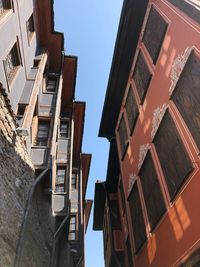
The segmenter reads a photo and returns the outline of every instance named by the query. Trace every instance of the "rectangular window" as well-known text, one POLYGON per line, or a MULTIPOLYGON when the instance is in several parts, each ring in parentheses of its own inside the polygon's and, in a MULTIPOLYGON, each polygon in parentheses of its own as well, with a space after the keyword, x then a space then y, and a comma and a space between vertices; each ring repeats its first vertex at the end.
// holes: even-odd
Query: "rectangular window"
POLYGON ((191 18, 197 22, 200 23, 200 1, 198 0, 167 0, 174 5, 186 14, 191 18))
POLYGON ((168 26, 166 22, 154 7, 152 7, 150 11, 145 30, 144 34, 143 39, 144 44, 148 51, 152 59, 154 64, 156 64, 162 45, 165 35, 167 29, 167 25, 168 26))
POLYGON ((193 50, 188 60, 176 86, 173 93, 172 99, 178 109, 186 124, 189 129, 191 134, 195 141, 200 151, 200 130, 199 132, 200 126, 200 59, 193 50))
POLYGON ((16 42, 8 54, 4 61, 3 60, 6 75, 8 83, 9 85, 13 79, 15 75, 17 70, 21 63, 20 62, 20 58, 19 53, 18 46, 17 42, 16 42))
POLYGON ((181 264, 180 267, 199 267, 200 265, 200 248, 198 249, 187 259, 185 263, 181 264))
POLYGON ((77 172, 72 172, 71 188, 71 190, 76 190, 77 188, 77 172))
POLYGON ((40 120, 38 123, 38 129, 36 138, 35 143, 36 146, 47 146, 48 142, 49 133, 50 125, 50 121, 40 120))
POLYGON ((57 77, 53 76, 48 76, 46 80, 46 91, 49 92, 56 92, 57 77))
POLYGON ((119 126, 118 131, 120 146, 121 150, 121 154, 122 158, 124 157, 126 150, 128 146, 128 137, 126 125, 124 117, 124 115, 123 113, 119 126))
POLYGON ((129 197, 129 201, 130 211, 131 216, 132 226, 134 237, 136 252, 138 251, 146 240, 147 238, 146 233, 146 229, 143 215, 140 198, 138 188, 137 183, 135 183, 129 197))
POLYGON ((11 0, 0 0, 0 16, 7 10, 11 9, 12 8, 11 4, 11 0))
POLYGON ((152 158, 151 154, 152 153, 148 152, 139 174, 141 181, 144 197, 145 202, 151 230, 153 230, 166 210, 165 204, 161 190, 157 175, 152 158))
POLYGON ((56 185, 63 185, 64 187, 66 175, 66 168, 65 166, 61 167, 62 166, 57 166, 56 181, 56 185))
POLYGON ((133 75, 133 77, 132 77, 135 83, 136 88, 141 102, 142 103, 144 99, 149 86, 150 81, 152 76, 150 72, 144 57, 141 51, 140 51, 138 55, 137 61, 136 64, 133 75))
POLYGON ((69 240, 73 241, 77 239, 77 219, 76 215, 71 215, 70 221, 69 232, 69 240))
POLYGON ((109 202, 110 210, 110 214, 111 224, 112 230, 121 230, 121 225, 119 211, 118 201, 117 199, 115 200, 109 200, 110 204, 109 202))
POLYGON ((193 169, 191 161, 184 146, 180 136, 178 132, 171 116, 169 112, 166 112, 159 128, 156 134, 154 141, 155 146, 158 156, 168 188, 171 200, 175 197, 180 188, 193 169))
POLYGON ((69 121, 67 121, 61 120, 60 123, 60 133, 59 137, 62 138, 69 138, 69 121))
POLYGON ((125 214, 126 206, 124 191, 122 181, 120 181, 120 186, 119 184, 120 192, 122 207, 122 214, 124 215, 125 214))
POLYGON ((30 41, 32 37, 35 30, 34 27, 34 22, 33 13, 28 20, 27 23, 27 32, 29 41, 30 41))
POLYGON ((125 107, 128 120, 130 132, 132 133, 137 119, 139 112, 136 100, 132 90, 131 86, 130 86, 126 101, 125 107))

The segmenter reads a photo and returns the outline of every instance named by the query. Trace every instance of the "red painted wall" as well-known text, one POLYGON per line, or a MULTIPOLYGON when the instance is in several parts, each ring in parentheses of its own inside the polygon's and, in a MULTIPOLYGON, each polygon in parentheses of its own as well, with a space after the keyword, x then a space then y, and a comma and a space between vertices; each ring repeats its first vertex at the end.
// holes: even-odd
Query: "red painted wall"
MULTIPOLYGON (((140 109, 140 114, 138 119, 132 136, 129 137, 129 146, 123 161, 120 162, 123 182, 127 199, 128 195, 129 174, 138 174, 139 152, 141 145, 150 144, 154 162, 157 162, 157 158, 154 146, 153 147, 151 137, 153 113, 156 108, 161 107, 165 104, 169 105, 169 110, 176 125, 188 153, 194 165, 194 170, 186 181, 178 194, 171 204, 168 193, 163 182, 164 178, 158 164, 155 165, 165 200, 167 211, 162 218, 152 233, 149 233, 148 240, 139 251, 135 258, 136 267, 146 267, 150 266, 161 267, 177 266, 200 245, 200 210, 199 206, 200 186, 200 174, 199 169, 200 165, 199 152, 187 128, 176 107, 170 99, 169 89, 171 84, 171 76, 172 64, 178 56, 182 56, 187 48, 195 47, 196 52, 200 54, 200 25, 188 17, 187 15, 180 11, 167 1, 163 0, 155 0, 149 2, 149 7, 153 4, 168 23, 168 27, 159 57, 155 67, 153 65, 147 51, 142 43, 140 38, 138 49, 141 48, 153 76, 144 101, 140 109)), ((135 64, 134 61, 131 71, 124 100, 116 129, 116 136, 118 136, 117 130, 124 107, 126 97, 130 84, 132 84, 132 89, 135 90, 133 81, 131 78, 135 64)), ((129 231, 131 228, 130 213, 129 215, 129 231)), ((117 140, 118 146, 118 151, 120 151, 119 139, 117 140)), ((131 234, 132 245, 133 243, 133 235, 131 234)), ((128 211, 128 201, 127 204, 126 202, 128 211)))

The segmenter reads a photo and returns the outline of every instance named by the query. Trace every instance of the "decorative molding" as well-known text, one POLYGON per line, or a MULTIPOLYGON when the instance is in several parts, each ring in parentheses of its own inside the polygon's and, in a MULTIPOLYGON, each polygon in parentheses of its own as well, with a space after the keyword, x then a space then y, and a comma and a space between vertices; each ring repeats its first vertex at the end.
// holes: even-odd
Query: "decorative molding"
POLYGON ((174 61, 172 65, 172 67, 170 76, 171 80, 171 85, 169 89, 169 93, 171 96, 175 88, 179 78, 182 72, 189 57, 193 49, 193 47, 188 47, 185 51, 183 55, 179 55, 174 61))
POLYGON ((134 184, 137 179, 137 175, 136 174, 132 174, 132 172, 129 176, 129 182, 128 191, 128 195, 129 195, 132 189, 134 184))
POLYGON ((164 115, 166 111, 168 106, 167 104, 163 104, 162 106, 155 109, 153 113, 152 126, 151 136, 152 140, 153 140, 160 124, 164 115))
POLYGON ((150 145, 148 144, 144 145, 141 145, 140 147, 139 156, 138 171, 139 171, 143 163, 147 153, 150 147, 150 145))

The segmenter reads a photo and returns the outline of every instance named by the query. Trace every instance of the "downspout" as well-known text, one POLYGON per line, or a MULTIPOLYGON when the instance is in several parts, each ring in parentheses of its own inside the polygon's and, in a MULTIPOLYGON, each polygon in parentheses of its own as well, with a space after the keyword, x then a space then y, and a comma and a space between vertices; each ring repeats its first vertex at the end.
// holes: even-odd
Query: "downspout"
POLYGON ((49 165, 45 170, 43 170, 41 174, 35 179, 29 192, 24 215, 22 225, 19 241, 17 247, 16 255, 14 263, 14 267, 21 267, 17 264, 19 264, 21 255, 23 240, 25 230, 27 222, 27 218, 30 210, 33 198, 33 195, 35 191, 36 187, 41 181, 42 180, 49 169, 49 165))

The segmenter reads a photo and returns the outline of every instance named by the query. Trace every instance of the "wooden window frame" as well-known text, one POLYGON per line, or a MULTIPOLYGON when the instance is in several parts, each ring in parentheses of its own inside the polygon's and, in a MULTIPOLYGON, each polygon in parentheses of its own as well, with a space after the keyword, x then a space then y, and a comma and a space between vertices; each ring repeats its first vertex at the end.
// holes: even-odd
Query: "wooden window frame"
POLYGON ((57 165, 56 168, 56 175, 55 188, 55 192, 58 193, 65 193, 66 191, 66 187, 67 169, 65 165, 57 165), (62 175, 58 175, 58 171, 60 170, 64 170, 64 176, 62 175), (59 176, 61 177, 63 178, 59 178, 59 176))
POLYGON ((78 189, 78 171, 77 170, 73 170, 72 172, 71 183, 71 191, 79 190, 78 189), (76 180, 75 187, 73 188, 72 189, 73 181, 73 174, 75 174, 76 180))
MULTIPOLYGON (((165 38, 168 27, 168 23, 166 20, 157 8, 153 5, 152 4, 148 15, 148 16, 144 31, 144 33, 142 39, 142 43, 144 44, 145 48, 147 51, 151 59, 153 64, 156 65, 157 62, 163 45, 163 42, 165 38), (157 48, 157 50, 154 55, 151 54, 152 52, 150 48, 148 48, 147 42, 146 37, 145 39, 147 33, 150 29, 149 27, 149 23, 151 23, 152 16, 153 12, 157 13, 159 16, 163 21, 163 23, 166 23, 165 28, 164 28, 162 33, 160 36, 159 45, 157 48)), ((155 37, 151 35, 151 39, 153 39, 155 37)), ((158 40, 156 40, 156 43, 158 43, 158 40)), ((154 26, 155 28, 155 25, 154 26)), ((152 41, 151 42, 152 44, 152 41)))
MULTIPOLYGON (((186 148, 179 131, 178 130, 175 122, 172 116, 169 111, 170 110, 167 110, 164 115, 155 136, 153 141, 156 153, 159 161, 160 167, 163 173, 164 179, 167 187, 166 188, 168 191, 170 199, 172 202, 179 193, 181 189, 184 185, 193 171, 194 170, 191 159, 186 148), (175 144, 173 144, 173 155, 175 155, 174 149, 177 147, 181 150, 183 150, 178 154, 180 155, 184 155, 186 161, 187 159, 188 169, 185 174, 181 182, 181 178, 182 176, 178 172, 177 177, 179 175, 177 182, 177 183, 181 183, 176 187, 176 189, 173 194, 172 191, 172 187, 170 190, 170 181, 169 176, 171 175, 166 173, 169 172, 169 167, 170 166, 164 165, 163 161, 164 162, 168 164, 169 160, 161 161, 161 155, 157 147, 158 146, 160 150, 161 145, 158 143, 156 146, 157 141, 156 140, 158 137, 161 131, 163 126, 162 126, 168 115, 168 119, 171 120, 172 124, 174 124, 174 129, 176 133, 174 135, 176 136, 175 140, 178 140, 175 148, 175 144)), ((168 137, 167 143, 167 147, 169 147, 169 139, 168 137)), ((173 186, 175 189, 175 184, 171 182, 171 187, 173 186)), ((167 128, 173 129, 172 128, 168 126, 167 128)), ((183 170, 183 167, 181 167, 180 170, 183 170)), ((163 151, 163 146, 161 150, 163 151)), ((172 165, 174 166, 174 161, 172 165)), ((179 164, 175 164, 176 166, 179 164)), ((176 172, 177 174, 177 170, 176 168, 176 172)), ((169 150, 168 153, 170 152, 169 150)), ((185 164, 184 167, 185 169, 185 164)))
MULTIPOLYGON (((142 165, 139 173, 140 181, 142 189, 143 196, 144 200, 144 204, 146 208, 146 211, 149 223, 151 230, 152 233, 166 212, 166 206, 161 184, 159 180, 159 177, 156 170, 155 165, 152 154, 151 154, 150 150, 149 150, 146 155, 146 156, 142 165), (162 210, 156 218, 154 222, 151 223, 151 217, 152 211, 151 209, 151 213, 149 208, 153 208, 152 207, 148 205, 151 203, 150 198, 155 197, 153 194, 156 194, 152 191, 157 187, 158 187, 160 196, 162 198, 163 204, 162 210), (149 159, 153 165, 153 166, 155 177, 152 178, 154 179, 153 183, 149 184, 149 186, 145 187, 145 182, 148 182, 148 177, 144 177, 142 174, 142 173, 144 170, 149 159), (147 189, 151 191, 146 192, 145 188, 149 188, 147 189), (150 187, 151 185, 151 189, 150 187)), ((161 203, 160 200, 162 199, 159 199, 159 203, 161 203)), ((157 189, 156 192, 158 193, 157 189)), ((156 202, 154 201, 153 201, 154 203, 156 202)))
POLYGON ((38 118, 37 129, 36 134, 34 140, 34 147, 39 147, 44 148, 48 147, 49 143, 50 134, 51 126, 51 120, 49 119, 38 118), (47 142, 46 140, 46 145, 40 145, 37 143, 41 142, 37 140, 38 136, 39 124, 40 123, 43 122, 47 124, 49 124, 48 133, 47 142))
POLYGON ((131 135, 132 135, 137 121, 137 119, 139 115, 139 109, 138 107, 136 98, 134 93, 133 90, 132 86, 130 85, 126 99, 125 106, 126 114, 129 128, 130 134, 131 135), (129 113, 132 106, 136 105, 134 106, 136 106, 134 117, 130 118, 129 113), (132 119, 131 121, 129 120, 132 119))
POLYGON ((61 118, 60 121, 59 134, 59 138, 62 139, 69 139, 70 137, 70 121, 69 119, 65 119, 61 118), (67 125, 67 129, 66 134, 65 136, 62 132, 62 128, 61 130, 62 127, 62 124, 66 124, 67 125))
POLYGON ((200 73, 199 69, 200 63, 200 55, 193 49, 190 54, 184 67, 181 73, 178 81, 174 89, 170 98, 173 102, 180 115, 184 122, 184 123, 188 129, 189 133, 194 141, 196 148, 197 146, 198 153, 200 153, 200 140, 199 142, 200 134, 198 137, 198 122, 200 121, 198 118, 200 114, 200 110, 199 108, 199 113, 197 108, 194 109, 195 104, 197 104, 198 100, 200 100, 200 93, 198 96, 198 89, 195 85, 199 83, 198 78, 200 73), (196 69, 192 68, 189 64, 192 62, 193 64, 195 61, 199 64, 198 65, 196 69), (187 79, 191 79, 189 84, 190 88, 189 92, 187 89, 188 87, 186 80, 189 80, 187 79), (193 89, 192 84, 195 79, 194 88, 193 89), (187 103, 184 106, 183 103, 187 103), (196 91, 193 90, 196 89, 196 91), (194 115, 195 112, 195 117, 194 115))
POLYGON ((125 118, 124 113, 122 113, 119 124, 117 130, 117 134, 119 143, 121 158, 122 162, 124 158, 129 145, 129 140, 128 135, 126 122, 125 118), (122 126, 122 122, 123 124, 123 128, 124 128, 122 132, 119 132, 122 130, 120 130, 122 126))
POLYGON ((16 41, 13 45, 7 54, 7 55, 3 61, 4 69, 7 82, 8 86, 8 88, 10 87, 12 83, 16 76, 20 66, 22 65, 22 63, 20 51, 18 39, 18 37, 16 41))
POLYGON ((77 233, 78 225, 78 218, 77 214, 71 214, 70 217, 69 232, 68 240, 71 242, 79 240, 78 239, 77 233), (75 220, 75 224, 74 222, 73 225, 75 225, 75 229, 70 229, 72 224, 71 222, 72 218, 76 219, 75 220), (71 236, 72 234, 74 237, 73 239, 71 236))
MULTIPOLYGON (((132 228, 134 238, 135 248, 135 254, 137 254, 140 250, 147 240, 146 224, 144 215, 143 211, 141 195, 139 189, 139 187, 137 181, 135 181, 135 182, 128 197, 129 204, 129 208, 131 216, 130 215, 132 228), (136 240, 136 234, 134 234, 138 232, 138 229, 134 229, 134 224, 137 219, 138 221, 139 216, 140 214, 140 225, 139 223, 140 227, 142 222, 143 224, 143 229, 144 239, 142 240, 136 240), (139 201, 139 207, 137 204, 138 209, 137 214, 133 215, 134 213, 132 203, 132 196, 134 199, 134 192, 139 201)), ((134 204, 134 201, 133 202, 134 204)))
POLYGON ((190 18, 194 20, 195 22, 200 23, 200 9, 197 8, 193 2, 192 4, 192 0, 168 0, 170 3, 183 12, 190 18))
POLYGON ((149 88, 150 82, 151 84, 152 76, 153 76, 151 71, 148 65, 147 61, 143 52, 142 49, 140 49, 137 55, 136 64, 135 62, 134 70, 132 75, 132 79, 134 83, 134 86, 136 89, 137 94, 140 101, 141 106, 143 103, 149 88), (141 61, 145 67, 148 73, 147 74, 148 78, 146 81, 142 79, 139 69, 139 61, 141 61), (146 82, 145 87, 141 87, 138 83, 138 79, 136 79, 136 74, 139 73, 140 83, 142 82, 142 83, 146 82), (141 90, 142 88, 142 92, 141 90))
MULTIPOLYGON (((57 93, 58 79, 58 74, 54 73, 47 73, 49 74, 44 74, 44 80, 43 93, 51 94, 55 94, 57 93), (48 90, 48 81, 51 80, 55 81, 55 85, 53 90, 48 90)), ((51 89, 54 87, 50 86, 51 89)))

